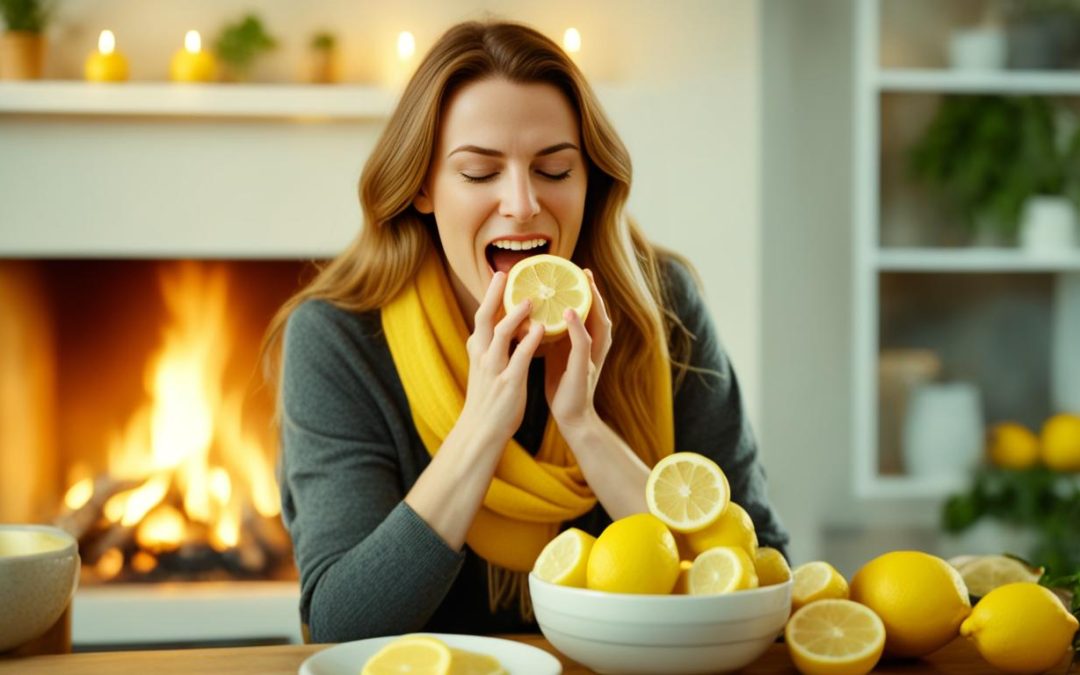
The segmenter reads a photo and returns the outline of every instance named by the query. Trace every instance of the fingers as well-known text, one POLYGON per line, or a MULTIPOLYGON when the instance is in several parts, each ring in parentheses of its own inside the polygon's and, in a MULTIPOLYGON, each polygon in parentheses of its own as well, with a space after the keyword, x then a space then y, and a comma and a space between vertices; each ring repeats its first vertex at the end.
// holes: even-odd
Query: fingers
POLYGON ((593 305, 585 321, 585 327, 588 333, 593 338, 591 354, 594 363, 599 366, 603 361, 610 346, 612 333, 612 323, 606 309, 606 305, 599 291, 591 270, 585 269, 586 274, 589 280, 593 299, 593 305))
POLYGON ((567 323, 571 346, 570 352, 567 362, 566 376, 575 380, 572 386, 585 384, 592 358, 593 339, 589 334, 577 313, 572 309, 567 309, 564 313, 564 318, 567 323))
POLYGON ((517 345, 509 361, 506 372, 516 378, 523 378, 527 377, 529 365, 544 336, 544 329, 542 324, 538 322, 531 322, 525 336, 517 345))
POLYGON ((511 310, 507 315, 500 320, 494 329, 488 350, 488 354, 501 355, 500 364, 505 363, 509 349, 511 340, 522 323, 527 320, 531 312, 532 304, 529 299, 525 299, 511 310))
POLYGON ((487 348, 491 341, 495 320, 498 310, 501 306, 506 277, 504 272, 499 271, 494 274, 486 292, 474 317, 474 331, 467 344, 471 353, 482 354, 487 348))

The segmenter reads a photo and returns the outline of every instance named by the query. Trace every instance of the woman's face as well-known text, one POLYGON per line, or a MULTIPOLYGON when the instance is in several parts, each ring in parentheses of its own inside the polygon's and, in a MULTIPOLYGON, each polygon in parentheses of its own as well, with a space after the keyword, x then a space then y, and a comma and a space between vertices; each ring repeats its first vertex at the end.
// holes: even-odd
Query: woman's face
POLYGON ((541 252, 571 258, 579 236, 585 204, 587 171, 581 148, 578 119, 574 109, 559 89, 549 84, 519 84, 496 78, 469 83, 446 102, 431 169, 414 203, 420 212, 433 213, 459 304, 469 322, 496 270, 507 271, 518 260, 541 252))

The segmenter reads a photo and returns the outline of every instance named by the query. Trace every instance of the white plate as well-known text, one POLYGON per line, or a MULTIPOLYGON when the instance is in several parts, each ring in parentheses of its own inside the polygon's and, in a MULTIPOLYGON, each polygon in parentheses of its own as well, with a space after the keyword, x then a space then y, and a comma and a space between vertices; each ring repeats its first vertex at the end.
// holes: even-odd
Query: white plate
MULTIPOLYGON (((497 659, 510 675, 562 675, 561 663, 552 655, 538 648, 515 641, 481 636, 432 633, 424 633, 441 640, 451 647, 489 655, 497 659)), ((342 643, 312 655, 302 663, 299 671, 299 675, 359 675, 365 662, 385 645, 401 636, 389 636, 342 643)))

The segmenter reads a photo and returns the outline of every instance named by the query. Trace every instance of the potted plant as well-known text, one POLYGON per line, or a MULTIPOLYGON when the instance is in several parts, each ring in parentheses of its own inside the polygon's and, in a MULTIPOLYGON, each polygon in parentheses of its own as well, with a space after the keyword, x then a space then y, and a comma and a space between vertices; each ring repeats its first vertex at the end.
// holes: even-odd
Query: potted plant
POLYGON ((965 222, 975 243, 1008 244, 1015 242, 1023 221, 1047 212, 1059 220, 1064 213, 1071 217, 1075 208, 1068 198, 1077 195, 1077 159, 1080 155, 1080 143, 1062 132, 1070 131, 1063 123, 1064 110, 1042 97, 968 96, 947 96, 943 101, 930 125, 910 151, 909 166, 914 177, 928 185, 937 193, 945 207, 965 222))
POLYGON ((236 23, 225 26, 215 45, 215 50, 224 67, 224 80, 236 82, 246 81, 256 58, 276 48, 278 42, 267 33, 260 19, 255 14, 249 14, 236 23))
POLYGON ((337 82, 339 78, 339 68, 336 36, 328 31, 321 31, 312 36, 310 43, 311 58, 310 67, 310 81, 314 83, 328 84, 337 82))
POLYGON ((5 30, 0 36, 0 80, 21 80, 38 79, 42 76, 44 58, 45 44, 43 32, 52 14, 52 3, 41 0, 0 0, 0 14, 4 19, 5 30))

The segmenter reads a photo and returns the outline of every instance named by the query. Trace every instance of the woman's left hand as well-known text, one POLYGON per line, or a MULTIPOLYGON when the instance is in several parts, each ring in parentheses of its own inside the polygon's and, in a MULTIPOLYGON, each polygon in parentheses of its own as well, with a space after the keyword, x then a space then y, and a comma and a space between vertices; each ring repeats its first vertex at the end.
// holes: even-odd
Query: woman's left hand
POLYGON ((564 436, 594 420, 596 416, 593 399, 602 367, 612 343, 612 323, 594 280, 591 270, 586 270, 593 296, 591 308, 584 322, 573 310, 566 309, 569 339, 563 339, 549 347, 545 355, 545 391, 550 411, 564 436))

